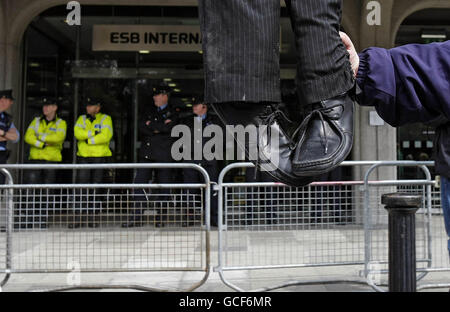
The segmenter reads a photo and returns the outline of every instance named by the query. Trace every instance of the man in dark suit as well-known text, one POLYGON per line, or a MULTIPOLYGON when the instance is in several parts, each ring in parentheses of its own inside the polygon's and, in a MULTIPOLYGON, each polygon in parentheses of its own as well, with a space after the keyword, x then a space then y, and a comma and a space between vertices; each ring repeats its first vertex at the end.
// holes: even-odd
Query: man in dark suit
MULTIPOLYGON (((14 124, 11 116, 7 112, 13 103, 14 99, 12 95, 12 90, 1 90, 0 93, 0 164, 6 164, 8 157, 7 142, 17 143, 20 137, 19 133, 14 124)), ((0 173, 0 184, 3 184, 5 181, 4 175, 0 173)))
MULTIPOLYGON (((173 162, 171 151, 174 140, 171 136, 172 129, 178 122, 179 117, 177 112, 169 105, 170 87, 161 84, 160 86, 153 88, 153 97, 154 105, 146 110, 139 123, 139 129, 142 135, 141 139, 140 158, 140 163, 169 163, 173 162)), ((135 190, 135 196, 134 200, 135 204, 134 216, 130 216, 127 223, 122 224, 122 227, 133 227, 142 225, 142 213, 148 200, 144 190, 135 190)), ((159 189, 154 192, 159 195, 154 197, 154 209, 157 214, 155 226, 164 226, 163 219, 159 214, 163 212, 163 208, 168 208, 168 204, 170 189, 159 189)), ((154 183, 165 184, 171 184, 175 175, 174 168, 156 169, 154 183)), ((145 184, 152 180, 153 173, 153 169, 137 169, 134 181, 135 184, 145 184)))
MULTIPOLYGON (((185 162, 193 163, 202 166, 207 172, 211 182, 216 182, 217 184, 219 173, 218 159, 207 160, 203 154, 201 159, 195 159, 194 150, 195 144, 201 144, 202 152, 207 140, 204 139, 200 142, 196 142, 193 133, 201 128, 202 134, 206 127, 213 125, 219 125, 220 123, 217 117, 208 111, 208 106, 204 103, 203 96, 198 96, 193 98, 193 109, 194 117, 189 117, 186 121, 186 125, 190 128, 192 136, 191 152, 191 160, 185 162)), ((192 169, 185 169, 183 172, 183 182, 188 183, 195 184, 204 182, 204 178, 198 170, 192 169)), ((216 226, 218 225, 218 208, 217 195, 211 189, 210 206, 210 217, 211 225, 216 226)), ((195 214, 195 208, 200 208, 194 204, 198 202, 197 197, 199 193, 198 189, 187 190, 186 195, 193 195, 196 200, 190 202, 188 197, 187 204, 190 206, 188 210, 189 213, 187 225, 193 225, 193 220, 192 215, 195 214)))
MULTIPOLYGON (((9 153, 7 149, 7 142, 17 143, 20 139, 20 135, 13 122, 12 116, 7 113, 14 101, 12 94, 12 90, 0 90, 0 164, 6 164, 8 159, 9 153)), ((6 232, 6 225, 2 222, 6 222, 6 210, 2 208, 0 210, 0 232, 6 232)), ((5 179, 4 175, 0 172, 0 184, 5 184, 5 179)), ((3 196, 2 191, 0 189, 0 196, 3 196)))
POLYGON ((250 125, 270 127, 271 131, 259 136, 258 147, 262 153, 256 161, 249 157, 249 149, 244 142, 238 142, 246 151, 248 158, 278 181, 295 186, 303 186, 313 181, 313 177, 332 170, 344 160, 351 150, 353 138, 353 118, 355 81, 347 52, 339 36, 342 0, 285 0, 296 42, 297 66, 297 87, 300 106, 297 110, 301 116, 290 116, 281 110, 279 53, 280 49, 280 0, 199 0, 199 10, 203 40, 205 79, 205 101, 213 106, 222 122, 228 125, 250 125), (297 130, 287 134, 285 124, 291 124, 296 118, 303 121, 296 125, 297 130), (268 147, 270 138, 276 134, 279 139, 279 147, 268 147))

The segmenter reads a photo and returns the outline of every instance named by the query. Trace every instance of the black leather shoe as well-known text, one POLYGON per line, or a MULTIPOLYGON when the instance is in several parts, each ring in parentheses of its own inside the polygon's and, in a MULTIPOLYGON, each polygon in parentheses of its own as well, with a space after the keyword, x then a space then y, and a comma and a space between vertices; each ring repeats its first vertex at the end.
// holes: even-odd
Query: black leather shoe
POLYGON ((195 222, 191 221, 183 221, 181 224, 182 227, 193 227, 195 226, 195 222))
POLYGON ((130 222, 124 223, 123 222, 121 226, 122 228, 126 228, 141 227, 142 226, 142 222, 141 222, 130 221, 130 222))
POLYGON ((161 222, 159 221, 155 223, 155 227, 157 228, 161 228, 166 227, 166 223, 165 222, 161 222))
POLYGON ((70 223, 68 226, 69 229, 80 228, 81 226, 82 225, 78 222, 74 222, 76 223, 70 223))
POLYGON ((154 226, 157 228, 167 227, 165 226, 168 225, 168 216, 166 215, 156 215, 154 219, 154 226))
POLYGON ((304 186, 314 181, 311 177, 297 176, 293 173, 292 158, 295 147, 295 143, 285 132, 285 124, 290 122, 286 116, 279 108, 279 104, 238 102, 214 104, 212 106, 223 123, 226 125, 234 126, 241 125, 245 128, 250 125, 254 125, 256 130, 260 130, 256 140, 249 139, 250 142, 243 142, 239 138, 235 139, 239 147, 245 151, 245 157, 255 164, 257 170, 261 170, 265 171, 272 177, 274 181, 297 187, 304 186), (278 144, 272 145, 272 139, 273 136, 278 136, 278 144))
POLYGON ((353 127, 354 123, 353 118, 354 102, 348 93, 336 97, 310 106, 310 111, 298 129, 297 145, 294 156, 292 160, 293 170, 296 175, 300 177, 321 175, 332 170, 345 160, 352 148, 353 140, 353 127))
POLYGON ((87 226, 90 228, 98 228, 100 226, 99 219, 96 214, 90 214, 87 219, 87 226))
POLYGON ((133 218, 128 221, 129 222, 122 223, 121 227, 124 228, 140 227, 144 225, 143 224, 140 218, 133 218))

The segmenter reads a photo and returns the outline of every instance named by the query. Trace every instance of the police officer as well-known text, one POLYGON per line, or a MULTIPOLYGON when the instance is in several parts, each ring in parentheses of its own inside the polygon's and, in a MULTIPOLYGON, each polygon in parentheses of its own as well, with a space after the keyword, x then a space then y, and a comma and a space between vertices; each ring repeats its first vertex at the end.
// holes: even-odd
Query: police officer
MULTIPOLYGON (((113 134, 113 125, 112 118, 108 115, 101 112, 103 102, 99 99, 89 97, 85 100, 87 114, 79 116, 74 128, 74 134, 77 140, 78 149, 77 154, 79 164, 99 164, 108 163, 112 156, 112 152, 109 147, 113 134)), ((79 227, 86 224, 90 227, 98 227, 99 223, 94 220, 94 214, 99 211, 101 207, 101 203, 97 201, 93 207, 88 205, 88 202, 92 204, 92 196, 88 199, 84 196, 80 199, 82 202, 79 206, 80 212, 84 215, 80 218, 76 217, 74 224, 69 224, 69 227, 79 227), (90 215, 86 218, 86 212, 90 215)), ((104 175, 104 169, 84 169, 78 171, 77 179, 77 183, 86 184, 97 184, 102 183, 104 175)), ((90 193, 99 192, 91 189, 90 193)), ((96 199, 100 198, 97 194, 96 199)))
MULTIPOLYGON (((12 90, 0 90, 0 164, 6 164, 8 157, 9 153, 7 149, 7 142, 11 142, 16 143, 19 141, 20 137, 19 133, 14 124, 12 120, 12 116, 5 112, 10 108, 13 103, 14 99, 12 95, 12 90)), ((0 214, 0 221, 5 221, 6 217, 4 209, 1 209, 0 214)), ((5 184, 5 179, 4 175, 0 173, 0 184, 5 184)), ((0 223, 0 231, 3 232, 5 231, 5 225, 0 223)))
MULTIPOLYGON (((174 140, 171 136, 172 129, 178 122, 179 117, 177 112, 169 103, 170 94, 171 88, 165 85, 161 85, 153 88, 153 97, 154 105, 148 108, 139 122, 139 129, 141 136, 141 145, 139 158, 141 163, 170 163, 174 161, 171 154, 171 148, 174 140)), ((123 227, 142 226, 141 214, 147 199, 144 190, 140 189, 135 191, 135 205, 134 216, 129 216, 127 223, 122 224, 123 227)), ((163 226, 165 217, 159 215, 164 211, 160 208, 167 208, 170 190, 166 189, 159 189, 154 192, 159 195, 155 197, 154 207, 158 215, 155 219, 156 221, 155 226, 163 226)), ((174 169, 168 168, 155 170, 155 176, 154 183, 167 184, 171 184, 176 173, 174 169)), ((147 184, 152 178, 153 169, 137 169, 134 181, 135 184, 147 184)))
MULTIPOLYGON (((186 124, 191 130, 191 137, 192 141, 191 148, 191 160, 185 162, 193 163, 202 166, 208 173, 211 182, 218 182, 219 169, 218 160, 214 158, 213 160, 206 160, 205 155, 202 155, 201 159, 195 159, 194 151, 197 144, 201 144, 201 152, 207 140, 195 141, 194 134, 195 131, 204 131, 205 128, 212 125, 220 126, 221 124, 217 116, 208 112, 208 106, 204 103, 203 96, 201 95, 192 98, 193 109, 194 116, 187 119, 186 124)), ((204 182, 204 178, 198 170, 192 169, 185 169, 183 172, 183 181, 186 183, 195 184, 204 182)), ((217 196, 211 189, 210 222, 212 226, 217 226, 218 218, 218 213, 217 209, 218 205, 217 196)), ((187 203, 190 209, 188 211, 188 220, 187 225, 194 225, 193 219, 196 217, 196 209, 200 208, 191 204, 199 202, 197 200, 193 201, 187 198, 187 203), (195 217, 193 218, 193 213, 195 217)), ((188 190, 189 194, 198 194, 199 190, 188 190)))
MULTIPOLYGON (((6 164, 8 157, 7 142, 9 141, 15 143, 19 141, 20 137, 19 133, 14 124, 12 120, 12 116, 5 112, 10 108, 13 103, 14 99, 12 95, 12 90, 2 90, 0 93, 0 164, 6 164)), ((5 180, 4 176, 0 173, 0 184, 4 184, 5 180)))
MULTIPOLYGON (((56 99, 48 97, 44 97, 38 102, 42 107, 42 115, 33 119, 26 131, 24 139, 30 147, 28 162, 33 164, 53 164, 62 162, 62 155, 61 153, 66 136, 67 129, 67 125, 65 121, 57 116, 58 104, 56 99)), ((45 193, 50 190, 43 190, 40 194, 35 196, 34 205, 26 200, 27 205, 25 213, 29 218, 21 217, 21 228, 28 228, 35 227, 46 228, 47 214, 47 209, 52 207, 50 201, 52 197, 45 193)), ((47 184, 52 184, 56 183, 56 170, 52 169, 40 169, 36 170, 25 170, 24 179, 25 183, 34 184, 40 183, 47 184)))

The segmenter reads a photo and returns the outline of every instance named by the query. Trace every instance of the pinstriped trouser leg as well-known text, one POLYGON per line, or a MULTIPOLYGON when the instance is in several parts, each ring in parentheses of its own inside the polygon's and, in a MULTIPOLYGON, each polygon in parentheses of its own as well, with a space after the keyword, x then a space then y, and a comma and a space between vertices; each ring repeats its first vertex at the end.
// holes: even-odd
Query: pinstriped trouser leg
POLYGON ((301 102, 307 104, 314 103, 334 97, 351 89, 355 85, 347 51, 340 38, 339 33, 342 14, 342 0, 285 0, 290 15, 292 27, 295 35, 297 59, 297 84, 301 102))
POLYGON ((205 81, 206 85, 205 92, 205 102, 210 103, 231 102, 235 101, 258 102, 281 102, 280 89, 279 48, 280 38, 280 0, 199 0, 199 13, 203 38, 205 81))
MULTIPOLYGON (((280 0, 199 0, 199 12, 203 39, 205 79, 205 101, 211 103, 240 101, 251 102, 280 102, 279 46, 280 40, 280 0)), ((351 89, 354 84, 347 53, 339 37, 339 25, 341 17, 341 0, 285 0, 289 10, 296 39, 298 70, 298 84, 301 103, 308 104, 333 97, 351 89)))

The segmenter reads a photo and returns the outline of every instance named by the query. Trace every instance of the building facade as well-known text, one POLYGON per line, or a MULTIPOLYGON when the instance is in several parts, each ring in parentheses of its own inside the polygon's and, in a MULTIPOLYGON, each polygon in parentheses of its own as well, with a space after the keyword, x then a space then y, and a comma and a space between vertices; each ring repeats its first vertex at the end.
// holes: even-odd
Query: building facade
MULTIPOLYGON (((0 4, 0 88, 14 88, 17 101, 12 110, 16 124, 23 133, 36 109, 32 104, 39 95, 56 95, 66 100, 60 113, 69 120, 73 120, 80 112, 82 97, 88 92, 99 92, 106 95, 110 103, 110 112, 115 112, 115 125, 118 129, 114 142, 118 162, 136 162, 136 150, 140 147, 136 123, 140 110, 146 103, 148 85, 165 79, 180 91, 175 96, 181 111, 189 109, 189 95, 202 91, 201 51, 197 50, 195 38, 178 36, 166 39, 182 44, 184 48, 172 51, 147 51, 140 48, 133 51, 110 51, 94 38, 94 29, 100 25, 126 25, 134 29, 144 26, 179 26, 185 29, 198 26, 197 0, 81 0, 81 26, 69 26, 64 19, 70 11, 66 7, 68 0, 3 0, 0 4)), ((388 48, 401 44, 424 41, 421 35, 424 31, 439 32, 448 37, 450 30, 450 21, 445 17, 450 15, 450 0, 344 0, 342 28, 350 35, 358 50, 373 46, 388 48)), ((409 130, 395 129, 386 124, 374 123, 373 108, 357 107, 355 119, 355 139, 351 160, 388 160, 405 159, 408 152, 415 159, 432 149, 432 130, 423 129, 412 138, 409 130)), ((295 60, 293 56, 288 17, 282 19, 282 51, 281 56, 282 78, 288 86, 295 74, 295 60)), ((23 143, 12 149, 11 163, 24 162, 27 151, 23 143)), ((393 179, 398 174, 389 168, 379 169, 374 178, 393 179)), ((65 147, 65 160, 72 162, 74 153, 73 142, 69 140, 65 147)), ((129 43, 133 38, 119 35, 113 39, 129 43)), ((361 179, 364 168, 353 172, 354 179, 361 179)))

